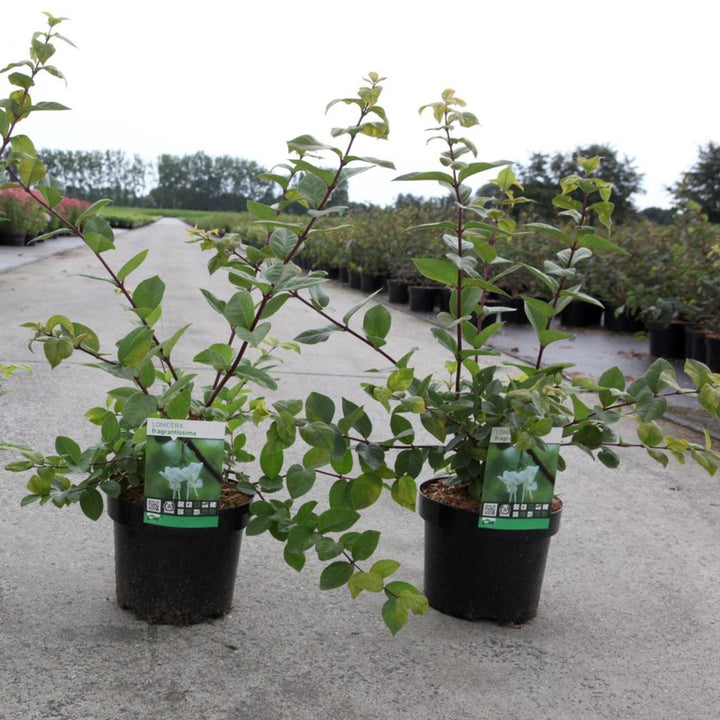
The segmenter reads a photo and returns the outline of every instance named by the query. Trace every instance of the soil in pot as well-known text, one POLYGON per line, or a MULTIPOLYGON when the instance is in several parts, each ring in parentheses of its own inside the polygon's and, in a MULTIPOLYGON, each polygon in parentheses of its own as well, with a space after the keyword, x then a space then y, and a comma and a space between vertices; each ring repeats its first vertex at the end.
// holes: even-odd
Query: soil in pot
POLYGON ((137 617, 149 623, 183 625, 194 624, 225 615, 231 610, 243 529, 249 520, 249 507, 251 499, 231 485, 223 488, 218 527, 202 528, 180 528, 151 525, 144 522, 141 488, 120 499, 108 498, 108 513, 114 522, 116 581, 117 602, 122 607, 134 611, 137 617))
POLYGON ((350 288, 359 290, 361 287, 361 273, 357 270, 353 268, 349 268, 348 273, 348 280, 350 288))
POLYGON ((418 503, 418 512, 425 521, 425 593, 432 608, 449 615, 470 620, 487 619, 506 624, 526 622, 536 616, 551 536, 559 530, 562 504, 556 497, 548 530, 493 530, 478 527, 479 505, 463 488, 448 488, 436 481, 428 481, 421 486, 418 503))

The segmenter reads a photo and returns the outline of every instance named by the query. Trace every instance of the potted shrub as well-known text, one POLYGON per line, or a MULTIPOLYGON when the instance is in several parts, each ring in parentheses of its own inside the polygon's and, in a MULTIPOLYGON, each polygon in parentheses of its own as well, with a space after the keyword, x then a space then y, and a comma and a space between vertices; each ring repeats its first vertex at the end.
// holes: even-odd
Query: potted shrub
MULTIPOLYGON (((577 378, 571 384, 562 377, 569 365, 542 365, 545 348, 570 335, 552 328, 553 320, 574 300, 598 304, 584 293, 579 281, 584 263, 596 254, 621 251, 609 238, 612 208, 610 184, 595 177, 601 158, 578 158, 579 172, 563 178, 554 204, 567 224, 561 228, 534 222, 527 227, 552 239, 560 249, 539 268, 518 262, 542 283, 549 300, 525 297, 525 310, 536 333, 538 349, 535 364, 489 362, 492 352, 486 344, 503 323, 495 322, 481 330, 489 294, 503 295, 504 264, 497 252, 498 241, 519 232, 505 211, 525 201, 521 188, 507 164, 470 161, 476 150, 465 134, 477 121, 451 89, 444 92, 440 100, 420 109, 431 111, 436 124, 430 131, 434 140, 445 146, 439 156, 442 169, 408 174, 397 179, 408 181, 434 179, 450 190, 455 207, 452 216, 436 224, 446 246, 446 258, 418 259, 415 264, 424 275, 452 289, 449 312, 439 314, 440 327, 432 330, 448 361, 449 374, 414 378, 406 390, 409 397, 422 396, 425 406, 419 418, 436 443, 411 446, 417 468, 428 462, 439 477, 422 484, 418 508, 426 523, 425 588, 431 607, 465 619, 491 618, 507 622, 525 622, 536 610, 549 539, 558 529, 562 504, 552 497, 554 474, 565 469, 564 450, 569 447, 581 448, 612 470, 620 463, 614 447, 640 446, 663 465, 671 455, 682 461, 688 455, 714 474, 719 456, 706 445, 697 445, 664 434, 657 422, 665 413, 668 395, 692 393, 706 412, 717 417, 720 398, 720 378, 699 362, 689 361, 685 368, 695 386, 692 392, 679 388, 671 364, 658 359, 643 376, 629 384, 618 368, 610 368, 597 379, 577 378), (501 201, 473 200, 468 180, 491 168, 501 168, 493 181, 500 190, 501 201), (637 418, 637 438, 620 438, 612 428, 623 415, 637 418), (597 394, 596 402, 588 402, 588 390, 597 394)), ((398 403, 409 400, 399 392, 398 403)))
MULTIPOLYGON (((339 319, 332 315, 322 273, 303 274, 294 262, 325 217, 340 212, 327 204, 337 186, 357 168, 387 163, 356 154, 355 143, 364 136, 385 138, 388 124, 379 101, 382 79, 372 72, 356 96, 339 100, 357 110, 357 122, 332 133, 347 140, 343 149, 303 134, 288 142, 287 174, 273 177, 286 196, 274 205, 250 202, 247 208, 268 234, 261 248, 245 243, 240 235, 194 230, 190 238, 211 256, 207 268, 228 280, 228 298, 197 288, 221 319, 227 334, 211 345, 194 349, 193 362, 209 369, 206 384, 175 362, 187 325, 164 337, 158 331, 165 283, 157 275, 139 280, 147 250, 117 267, 112 263, 113 235, 95 203, 71 224, 57 210, 62 194, 48 184, 29 138, 16 135, 16 125, 33 110, 28 91, 52 54, 57 18, 49 17, 49 31, 35 35, 28 72, 10 76, 17 89, 0 109, 4 162, 14 185, 32 196, 68 230, 81 236, 115 292, 124 300, 135 326, 107 353, 93 330, 60 314, 28 325, 53 368, 77 352, 119 380, 104 405, 91 408, 87 417, 98 428, 99 442, 87 449, 60 435, 50 456, 7 440, 2 446, 20 456, 8 469, 30 474, 26 504, 78 505, 91 518, 101 514, 106 492, 120 526, 130 517, 131 530, 165 532, 154 524, 169 499, 171 520, 180 502, 192 502, 214 482, 230 481, 227 491, 235 500, 226 529, 251 535, 268 532, 282 544, 286 564, 299 571, 312 551, 323 564, 321 589, 347 587, 353 598, 366 591, 383 596, 382 619, 394 634, 412 615, 427 612, 428 600, 411 584, 394 578, 399 563, 385 557, 373 562, 380 534, 359 524, 366 510, 387 493, 402 509, 415 509, 418 482, 431 470, 438 476, 423 484, 419 511, 430 525, 437 515, 438 538, 456 533, 445 524, 454 502, 433 500, 430 490, 480 503, 481 513, 471 511, 472 534, 446 551, 433 542, 426 551, 426 588, 434 607, 454 615, 522 621, 533 614, 536 597, 514 598, 524 585, 539 587, 546 544, 558 527, 560 507, 539 497, 551 486, 553 473, 566 467, 559 445, 581 448, 612 469, 619 464, 615 446, 637 445, 661 463, 690 456, 710 472, 717 469, 717 454, 706 446, 663 435, 656 421, 664 415, 668 394, 691 394, 677 385, 670 365, 659 359, 646 374, 629 385, 616 367, 597 378, 565 382, 566 365, 543 366, 544 349, 569 335, 552 329, 553 320, 571 300, 591 300, 576 281, 579 265, 594 253, 618 249, 590 220, 610 228, 610 185, 594 177, 600 158, 579 159, 580 173, 564 178, 555 204, 573 224, 570 229, 535 223, 529 228, 552 239, 561 249, 542 267, 516 262, 540 282, 550 299, 524 298, 524 307, 539 341, 534 365, 503 363, 486 344, 502 323, 482 324, 498 312, 487 304, 489 294, 504 296, 498 283, 509 269, 495 249, 498 237, 513 238, 520 232, 505 211, 524 201, 508 164, 467 161, 476 151, 466 134, 478 122, 451 89, 430 106, 437 126, 432 133, 444 143, 440 169, 401 176, 400 180, 437 180, 452 193, 451 217, 433 223, 445 255, 415 259, 416 270, 434 284, 450 288, 450 303, 431 332, 441 348, 437 370, 425 375, 414 366, 414 350, 396 358, 387 348, 392 316, 384 306, 361 302, 339 319), (373 421, 363 405, 314 391, 300 400, 277 385, 270 371, 286 350, 330 340, 336 333, 352 336, 383 363, 363 388, 369 400, 387 410, 387 422, 373 421), (300 303, 320 317, 321 326, 301 332, 290 343, 272 339, 272 317, 288 303, 300 303), (497 172, 498 204, 474 201, 467 181, 485 171, 497 172), (433 567, 458 567, 470 556, 482 566, 463 570, 467 580, 436 593, 433 567), (222 425, 219 464, 215 445, 193 439, 187 421, 222 425), (518 529, 502 522, 502 507, 529 504, 538 505, 518 529), (618 438, 612 428, 624 413, 638 418, 637 439, 618 438), (290 202, 302 202, 310 212, 302 221, 289 221, 278 214, 290 202), (248 433, 258 433, 262 441, 256 464, 246 451, 248 433), (479 611, 463 592, 467 584, 482 596, 479 611), (501 502, 485 496, 491 485, 505 494, 501 502), (335 158, 334 170, 317 158, 323 153, 335 158), (148 492, 162 484, 164 498, 148 492), (330 485, 321 499, 320 478, 330 485), (134 522, 138 509, 149 522, 134 522), (587 391, 597 392, 597 402, 588 401, 587 391), (514 571, 493 575, 499 565, 514 571), (583 202, 569 196, 580 189, 583 202), (271 402, 264 393, 278 389, 271 402)), ((150 598, 148 620, 188 621, 225 612, 204 597, 178 615, 178 598, 150 598)), ((699 362, 685 365, 702 408, 715 415, 720 412, 720 378, 699 362)), ((119 565, 144 586, 149 570, 140 559, 119 565)), ((140 555, 167 542, 135 542, 133 532, 119 531, 140 555)), ((190 549, 223 524, 215 528, 187 528, 190 549)), ((184 552, 211 564, 220 547, 184 552)))
MULTIPOLYGON (((117 599, 146 621, 185 624, 223 615, 231 606, 241 537, 246 526, 252 534, 268 529, 286 545, 285 557, 291 568, 302 568, 305 550, 312 546, 328 565, 320 580, 322 588, 369 585, 386 596, 382 617, 394 631, 406 622, 408 613, 426 612, 427 600, 411 585, 392 579, 398 564, 384 559, 362 568, 375 553, 380 533, 374 530, 351 531, 362 516, 354 509, 332 506, 322 512, 303 496, 312 488, 316 468, 327 462, 347 474, 347 460, 324 425, 330 418, 327 399, 315 394, 302 401, 280 391, 271 372, 286 351, 297 351, 297 342, 272 338, 272 318, 288 301, 304 304, 330 325, 297 338, 300 342, 313 343, 337 330, 353 336, 366 347, 379 354, 389 328, 384 307, 361 304, 341 319, 331 317, 321 285, 327 280, 323 272, 302 273, 294 261, 314 234, 331 232, 328 222, 320 231, 315 225, 342 212, 328 203, 333 193, 354 171, 391 163, 355 154, 363 138, 385 138, 388 126, 379 100, 382 78, 371 72, 356 96, 339 101, 356 107, 357 122, 332 133, 346 142, 344 148, 324 144, 305 134, 287 142, 291 156, 284 175, 272 175, 285 197, 272 206, 250 201, 247 207, 266 237, 259 248, 235 234, 194 229, 189 240, 210 255, 208 271, 224 275, 228 283, 225 297, 198 286, 198 301, 207 302, 222 320, 222 337, 189 353, 194 365, 208 369, 202 376, 181 366, 176 349, 184 345, 187 324, 164 336, 159 328, 166 282, 159 276, 141 276, 148 248, 118 266, 112 229, 99 213, 108 201, 96 202, 73 220, 62 214, 62 192, 49 182, 31 140, 16 129, 35 109, 62 109, 58 103, 37 103, 29 97, 39 73, 60 74, 48 61, 61 37, 55 27, 64 20, 48 14, 48 30, 33 36, 30 59, 5 67, 14 90, 0 108, 0 155, 14 191, 21 193, 61 224, 53 233, 70 232, 81 237, 110 287, 109 299, 122 298, 131 329, 109 349, 94 330, 58 312, 46 320, 28 323, 32 346, 41 347, 52 369, 74 355, 84 356, 91 365, 118 378, 106 401, 87 410, 88 421, 97 426, 98 441, 88 448, 60 434, 50 455, 23 445, 20 439, 3 439, 0 447, 18 456, 6 469, 29 474, 24 504, 78 505, 89 518, 98 518, 106 503, 115 526, 117 599), (301 437, 311 446, 302 462, 281 475, 285 448, 301 437), (309 210, 300 220, 281 216, 282 209, 297 201, 309 210), (258 434, 262 447, 256 459, 246 449, 248 432, 258 434), (312 161, 322 151, 335 159, 333 170, 312 161), (273 500, 272 492, 287 491, 290 501, 273 500), (291 514, 292 501, 303 497, 303 505, 291 514), (271 403, 263 396, 278 389, 271 403), (354 318, 362 320, 359 329, 350 325, 354 318)), ((362 412, 345 406, 341 425, 349 430, 363 421, 362 412)), ((354 492, 355 504, 362 506, 362 481, 354 492)))

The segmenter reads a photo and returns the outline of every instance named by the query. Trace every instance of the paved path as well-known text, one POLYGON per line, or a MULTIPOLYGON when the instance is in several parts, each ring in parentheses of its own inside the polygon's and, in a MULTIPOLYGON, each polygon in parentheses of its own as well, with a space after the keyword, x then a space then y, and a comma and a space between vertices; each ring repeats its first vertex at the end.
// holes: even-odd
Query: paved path
MULTIPOLYGON (((0 523, 0 720, 197 720, 435 720, 668 720, 672 719, 713 720, 718 717, 720 657, 720 486, 693 466, 661 468, 640 452, 625 456, 619 472, 609 472, 578 451, 556 485, 565 503, 562 531, 553 539, 538 618, 518 630, 462 621, 433 612, 415 619, 393 640, 378 618, 381 598, 361 596, 353 602, 344 590, 322 593, 317 589, 319 567, 297 574, 284 564, 278 544, 264 536, 244 539, 233 614, 220 621, 187 628, 145 625, 115 605, 110 521, 105 516, 95 524, 83 518, 78 508, 18 507, 25 490, 18 475, 0 471, 4 502, 0 523)), ((101 328, 111 343, 125 317, 106 285, 78 276, 97 272, 88 253, 81 247, 0 273, 0 361, 30 361, 34 375, 13 377, 0 401, 0 436, 49 450, 52 436, 61 433, 93 440, 82 414, 90 404, 99 403, 113 379, 74 360, 50 372, 41 357, 29 354, 23 321, 46 318, 60 306, 73 318, 101 328)), ((213 315, 194 290, 201 265, 197 247, 184 245, 182 224, 168 220, 125 234, 118 243, 117 264, 147 245, 152 249, 146 273, 162 266, 172 278, 163 334, 190 316, 195 343, 212 336, 213 315)), ((315 387, 334 394, 355 393, 365 370, 376 362, 338 339, 307 349, 306 362, 287 362, 278 376, 300 396, 315 387)), ((383 553, 402 561, 402 576, 422 586, 422 520, 382 503, 373 517, 383 534, 383 553)), ((392 352, 419 345, 419 361, 433 364, 427 321, 393 308, 395 329, 392 352)), ((279 317, 275 330, 292 335, 312 319, 299 309, 279 317)), ((330 291, 332 305, 342 312, 357 301, 356 293, 335 285, 330 291)))

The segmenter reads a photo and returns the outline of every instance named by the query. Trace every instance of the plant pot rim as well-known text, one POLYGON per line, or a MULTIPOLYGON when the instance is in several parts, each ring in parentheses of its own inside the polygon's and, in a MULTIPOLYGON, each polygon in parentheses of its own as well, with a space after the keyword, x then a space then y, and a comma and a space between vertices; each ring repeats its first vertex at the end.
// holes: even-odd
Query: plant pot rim
POLYGON ((563 506, 562 500, 555 496, 561 504, 559 508, 551 512, 549 528, 545 529, 507 530, 498 530, 490 528, 480 528, 478 524, 480 514, 476 512, 430 498, 426 493, 428 487, 440 481, 437 477, 421 483, 418 496, 417 509, 420 516, 427 522, 445 527, 477 528, 479 532, 495 539, 514 540, 526 535, 537 537, 544 535, 551 536, 556 534, 559 530, 563 506))

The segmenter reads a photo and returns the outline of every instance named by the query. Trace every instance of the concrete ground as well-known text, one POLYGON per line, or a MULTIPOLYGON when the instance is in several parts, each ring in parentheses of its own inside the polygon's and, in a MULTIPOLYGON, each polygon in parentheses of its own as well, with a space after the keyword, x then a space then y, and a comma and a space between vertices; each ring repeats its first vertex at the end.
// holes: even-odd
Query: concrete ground
MULTIPOLYGON (((504 628, 488 622, 468 623, 430 610, 392 638, 378 617, 382 598, 365 594, 353 601, 345 590, 319 592, 316 565, 298 575, 283 563, 280 547, 268 536, 244 538, 232 614, 222 620, 187 628, 146 625, 115 605, 111 522, 105 515, 93 524, 77 508, 19 507, 25 492, 22 475, 0 471, 4 501, 0 529, 0 720, 194 719, 221 720, 422 720, 452 718, 464 720, 668 720, 675 718, 710 720, 718 717, 720 656, 720 485, 694 465, 661 467, 642 452, 625 452, 620 470, 612 473, 579 452, 568 457, 568 469, 558 477, 557 490, 565 504, 561 530, 552 542, 538 618, 520 628, 504 628)), ((28 362, 34 374, 8 380, 0 404, 0 437, 50 451, 55 434, 66 434, 91 443, 94 431, 81 417, 117 381, 74 358, 50 372, 40 351, 28 353, 29 331, 18 326, 61 312, 98 330, 110 342, 128 330, 118 301, 107 285, 79 276, 100 274, 90 253, 80 246, 0 272, 0 362, 28 362)), ((203 263, 197 246, 184 245, 184 227, 177 221, 167 220, 122 235, 109 258, 115 267, 148 245, 152 252, 138 279, 160 270, 172 280, 159 334, 168 335, 187 318, 194 323, 186 338, 195 349, 213 340, 214 315, 196 290, 203 263)), ((378 360, 339 337, 305 349, 303 359, 292 358, 275 375, 300 398, 313 387, 335 396, 362 397, 357 384, 378 360)), ((382 502, 371 519, 382 532, 381 554, 400 560, 402 577, 422 587, 422 521, 418 516, 382 502)), ((390 351, 397 354, 418 345, 418 363, 432 367, 437 351, 426 319, 392 306, 394 322, 390 351)), ((307 311, 287 305, 273 332, 290 337, 315 322, 307 311)), ((358 301, 358 293, 333 283, 330 304, 341 312, 358 301)), ((191 365, 192 351, 185 351, 181 361, 191 365)))

